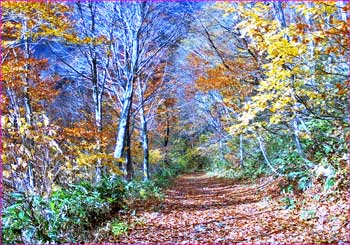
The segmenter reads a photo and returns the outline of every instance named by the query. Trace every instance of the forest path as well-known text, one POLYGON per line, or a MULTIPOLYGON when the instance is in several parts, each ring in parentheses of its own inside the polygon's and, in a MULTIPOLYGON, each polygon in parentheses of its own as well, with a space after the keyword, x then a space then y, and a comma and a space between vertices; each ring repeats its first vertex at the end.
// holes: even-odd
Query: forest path
POLYGON ((306 221, 300 223, 300 212, 283 209, 279 201, 281 197, 275 194, 280 193, 279 180, 264 178, 253 181, 241 181, 209 177, 204 173, 193 173, 183 175, 177 178, 171 188, 165 191, 165 199, 155 206, 142 204, 144 207, 137 211, 131 222, 144 221, 129 231, 128 235, 117 238, 116 242, 121 243, 248 243, 308 243, 317 240, 318 233, 310 235, 310 224, 306 221))

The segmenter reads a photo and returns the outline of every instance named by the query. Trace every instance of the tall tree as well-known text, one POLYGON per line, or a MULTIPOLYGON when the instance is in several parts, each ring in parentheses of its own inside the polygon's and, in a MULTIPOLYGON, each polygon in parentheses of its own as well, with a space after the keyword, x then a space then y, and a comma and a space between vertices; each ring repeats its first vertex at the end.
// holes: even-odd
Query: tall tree
MULTIPOLYGON (((131 111, 135 89, 137 85, 136 81, 145 69, 152 70, 152 64, 158 64, 153 61, 161 56, 166 49, 175 43, 181 33, 180 28, 181 21, 176 21, 175 17, 170 18, 171 9, 175 10, 176 4, 169 9, 169 5, 165 3, 160 4, 156 4, 149 2, 134 2, 132 3, 113 3, 113 11, 110 18, 114 20, 114 28, 110 36, 112 41, 111 46, 112 55, 111 55, 113 67, 110 72, 112 80, 112 86, 116 86, 113 90, 119 94, 121 109, 117 133, 114 153, 114 157, 118 159, 122 157, 126 145, 125 143, 127 128, 130 122, 131 111)), ((131 159, 126 159, 126 165, 130 166, 132 162, 131 159)), ((147 81, 141 81, 142 84, 147 81)), ((175 12, 171 14, 175 15, 175 12)))

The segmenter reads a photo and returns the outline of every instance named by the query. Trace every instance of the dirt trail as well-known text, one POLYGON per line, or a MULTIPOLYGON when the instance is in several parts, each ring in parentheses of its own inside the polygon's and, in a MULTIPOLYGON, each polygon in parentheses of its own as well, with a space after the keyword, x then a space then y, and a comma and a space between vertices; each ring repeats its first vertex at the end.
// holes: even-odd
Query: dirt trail
POLYGON ((300 213, 296 210, 285 210, 278 201, 281 197, 272 195, 279 192, 278 180, 266 179, 260 179, 255 182, 239 181, 208 177, 203 173, 195 173, 181 176, 177 179, 172 187, 165 192, 166 196, 162 202, 155 206, 142 209, 137 211, 136 216, 138 221, 143 220, 140 224, 132 229, 127 236, 118 238, 117 243, 256 243, 301 243, 324 242, 334 242, 340 239, 334 237, 334 241, 325 240, 323 231, 318 231, 315 222, 300 221, 300 213))

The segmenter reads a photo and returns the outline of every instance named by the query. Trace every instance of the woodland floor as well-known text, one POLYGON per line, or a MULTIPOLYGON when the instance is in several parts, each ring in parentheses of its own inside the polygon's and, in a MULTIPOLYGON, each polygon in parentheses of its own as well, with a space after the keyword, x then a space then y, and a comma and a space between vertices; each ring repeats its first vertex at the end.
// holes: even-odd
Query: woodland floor
POLYGON ((256 243, 345 243, 349 242, 347 237, 348 209, 346 197, 340 200, 328 196, 326 201, 322 201, 322 196, 318 197, 316 203, 310 200, 308 205, 302 204, 291 210, 284 208, 281 202, 280 185, 284 183, 281 179, 263 178, 253 181, 240 181, 209 177, 203 173, 184 174, 176 179, 172 187, 165 191, 165 198, 158 203, 150 205, 143 203, 136 208, 136 213, 129 217, 129 221, 138 224, 130 230, 127 235, 110 239, 118 243, 256 243))

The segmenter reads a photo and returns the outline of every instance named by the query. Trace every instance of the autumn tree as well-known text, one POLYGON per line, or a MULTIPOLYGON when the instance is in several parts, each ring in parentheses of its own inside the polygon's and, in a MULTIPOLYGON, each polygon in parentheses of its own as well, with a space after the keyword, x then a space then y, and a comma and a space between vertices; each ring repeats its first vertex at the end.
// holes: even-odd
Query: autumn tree
POLYGON ((40 58, 36 49, 47 39, 67 39, 72 38, 69 34, 68 14, 70 10, 65 4, 12 2, 2 2, 2 52, 3 100, 2 106, 3 144, 4 153, 3 157, 4 167, 4 174, 6 187, 29 192, 49 193, 54 180, 61 170, 64 157, 58 144, 56 132, 57 126, 50 122, 46 109, 52 100, 57 94, 53 87, 59 78, 53 75, 49 76, 44 73, 49 65, 47 59, 40 58))
POLYGON ((72 81, 74 79, 76 83, 83 87, 87 87, 87 92, 90 98, 85 103, 92 103, 93 118, 88 117, 89 109, 86 112, 84 120, 76 121, 73 127, 77 131, 83 126, 85 120, 88 124, 92 120, 94 125, 90 130, 94 138, 88 144, 95 146, 88 149, 82 145, 81 148, 80 158, 85 158, 85 161, 89 161, 89 165, 94 165, 95 171, 95 181, 98 182, 101 178, 103 170, 109 165, 110 160, 106 152, 106 142, 102 136, 106 130, 103 130, 103 105, 105 86, 107 79, 108 69, 110 69, 109 60, 109 54, 107 37, 111 22, 106 19, 103 13, 110 10, 105 4, 90 1, 85 3, 78 2, 70 6, 74 10, 73 14, 76 18, 72 25, 73 27, 72 34, 75 34, 75 38, 69 42, 63 43, 59 42, 53 43, 48 43, 51 52, 56 56, 56 60, 61 64, 61 75, 72 81), (89 151, 83 154, 84 149, 89 151), (94 163, 90 163, 91 159, 94 163))
MULTIPOLYGON (((241 123, 232 127, 232 132, 254 132, 267 163, 277 173, 276 166, 285 172, 285 167, 278 165, 273 167, 272 161, 268 159, 263 140, 271 140, 269 134, 278 135, 282 133, 284 140, 293 139, 298 161, 303 163, 301 168, 315 168, 315 163, 321 160, 314 155, 317 151, 326 157, 332 152, 331 148, 339 147, 332 143, 324 148, 318 143, 321 136, 314 130, 318 127, 324 125, 331 134, 342 134, 340 129, 346 120, 341 115, 345 113, 346 107, 343 102, 345 98, 344 87, 346 80, 347 67, 343 66, 346 62, 346 54, 348 50, 343 48, 349 40, 344 38, 346 20, 342 18, 344 9, 335 3, 324 3, 310 4, 306 10, 304 3, 288 4, 276 3, 268 5, 268 4, 257 3, 252 6, 242 6, 238 8, 243 20, 237 26, 245 37, 249 40, 249 45, 259 52, 262 56, 261 65, 264 76, 259 79, 259 86, 257 86, 257 93, 244 103, 240 119, 241 123), (310 15, 321 17, 311 24, 310 15), (332 61, 336 56, 339 61, 336 66, 332 61), (331 48, 334 44, 339 47, 337 52, 331 48)), ((340 158, 336 160, 327 160, 323 165, 338 165, 340 158)), ((278 157, 275 163, 283 160, 278 157)))

